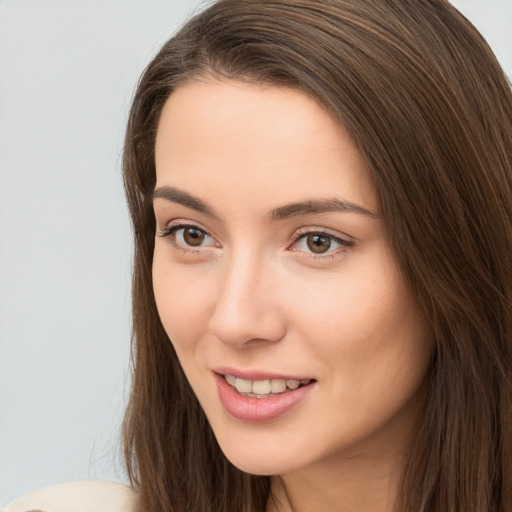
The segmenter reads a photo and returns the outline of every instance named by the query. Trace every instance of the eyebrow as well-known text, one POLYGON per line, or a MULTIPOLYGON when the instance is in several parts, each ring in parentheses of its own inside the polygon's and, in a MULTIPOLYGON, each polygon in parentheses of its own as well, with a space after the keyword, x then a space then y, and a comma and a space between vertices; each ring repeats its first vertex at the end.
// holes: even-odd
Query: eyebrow
MULTIPOLYGON (((375 218, 379 216, 374 212, 354 203, 348 201, 335 198, 310 200, 302 202, 292 203, 272 210, 268 215, 272 220, 283 220, 291 217, 330 212, 355 213, 375 218)), ((202 213, 212 218, 219 220, 221 218, 215 212, 213 208, 200 199, 184 191, 174 187, 164 186, 155 189, 152 196, 152 200, 159 199, 163 199, 177 203, 202 213)))
POLYGON ((270 215, 273 220, 280 220, 296 216, 320 213, 329 212, 355 213, 375 218, 379 216, 376 213, 354 203, 348 201, 335 198, 330 198, 323 200, 310 200, 303 202, 294 203, 277 208, 272 211, 270 215))
POLYGON ((219 217, 210 206, 200 199, 182 190, 173 187, 163 186, 155 189, 152 196, 152 201, 160 198, 177 203, 202 213, 212 218, 219 219, 219 217))

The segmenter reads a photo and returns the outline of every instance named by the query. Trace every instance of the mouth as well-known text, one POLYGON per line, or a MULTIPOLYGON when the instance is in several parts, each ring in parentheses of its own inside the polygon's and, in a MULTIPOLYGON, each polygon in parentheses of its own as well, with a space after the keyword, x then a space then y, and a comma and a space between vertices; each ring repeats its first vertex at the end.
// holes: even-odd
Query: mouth
POLYGON ((226 412, 240 421, 258 423, 274 420, 299 406, 303 401, 307 401, 314 391, 316 387, 317 380, 313 378, 304 378, 297 375, 271 374, 259 371, 243 372, 233 369, 226 368, 213 370, 219 398, 226 412))
POLYGON ((248 380, 228 374, 221 375, 229 385, 237 391, 240 395, 251 398, 263 399, 282 395, 309 385, 317 381, 314 379, 304 379, 300 380, 294 379, 282 379, 248 380))

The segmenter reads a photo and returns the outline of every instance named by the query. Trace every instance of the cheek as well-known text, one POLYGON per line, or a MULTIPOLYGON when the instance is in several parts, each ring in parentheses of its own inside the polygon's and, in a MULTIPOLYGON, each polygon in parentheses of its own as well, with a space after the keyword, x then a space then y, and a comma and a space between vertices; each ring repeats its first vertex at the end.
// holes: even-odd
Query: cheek
POLYGON ((331 351, 360 350, 373 349, 370 344, 379 344, 381 338, 385 336, 385 332, 393 331, 402 324, 408 308, 405 304, 405 294, 390 285, 390 281, 381 276, 374 278, 370 276, 353 275, 347 274, 323 283, 321 287, 315 287, 308 283, 297 289, 290 289, 288 304, 289 308, 296 320, 296 324, 308 338, 315 338, 319 347, 324 345, 331 351))
POLYGON ((387 275, 382 273, 366 280, 360 276, 357 280, 345 279, 336 286, 311 295, 307 301, 296 301, 297 317, 296 331, 298 339, 308 340, 308 355, 311 360, 322 362, 320 378, 326 391, 324 406, 325 422, 331 429, 333 443, 364 438, 374 432, 386 432, 387 425, 397 426, 398 438, 410 429, 416 415, 416 410, 430 364, 433 347, 432 335, 426 326, 411 294, 398 276, 388 271, 387 275))
POLYGON ((193 272, 185 266, 170 265, 166 258, 161 256, 160 251, 156 250, 153 265, 153 284, 155 299, 159 315, 163 325, 179 356, 188 351, 195 349, 198 342, 201 338, 209 321, 215 302, 213 297, 214 287, 213 283, 207 279, 207 273, 202 274, 196 268, 193 272))
POLYGON ((308 340, 309 346, 316 356, 328 362, 331 376, 342 393, 349 388, 357 388, 358 397, 373 397, 378 387, 401 385, 412 389, 422 382, 429 366, 433 345, 432 338, 413 297, 386 249, 380 251, 360 267, 357 272, 340 273, 321 287, 306 286, 290 292, 290 300, 295 297, 292 307, 297 337, 308 340))

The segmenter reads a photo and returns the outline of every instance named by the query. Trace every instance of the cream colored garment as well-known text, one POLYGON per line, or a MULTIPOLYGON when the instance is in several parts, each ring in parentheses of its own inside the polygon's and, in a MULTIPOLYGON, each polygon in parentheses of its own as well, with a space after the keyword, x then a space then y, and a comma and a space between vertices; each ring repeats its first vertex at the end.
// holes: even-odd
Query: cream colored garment
POLYGON ((0 512, 136 512, 137 493, 129 487, 121 484, 99 481, 76 481, 44 488, 31 493, 13 501, 4 508, 0 512))

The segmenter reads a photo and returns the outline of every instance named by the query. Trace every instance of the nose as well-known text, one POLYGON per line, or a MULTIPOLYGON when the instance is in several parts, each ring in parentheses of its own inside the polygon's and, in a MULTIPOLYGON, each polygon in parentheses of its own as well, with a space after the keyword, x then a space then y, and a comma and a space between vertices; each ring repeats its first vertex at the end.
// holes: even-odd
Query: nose
POLYGON ((250 254, 232 257, 220 279, 217 300, 209 325, 210 331, 222 342, 235 348, 242 348, 259 344, 278 342, 284 337, 286 330, 286 324, 283 312, 278 299, 279 291, 277 271, 270 262, 266 262, 250 254))

